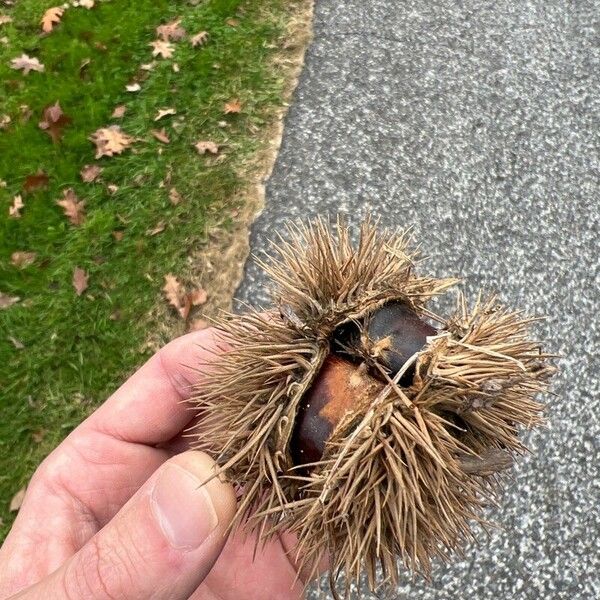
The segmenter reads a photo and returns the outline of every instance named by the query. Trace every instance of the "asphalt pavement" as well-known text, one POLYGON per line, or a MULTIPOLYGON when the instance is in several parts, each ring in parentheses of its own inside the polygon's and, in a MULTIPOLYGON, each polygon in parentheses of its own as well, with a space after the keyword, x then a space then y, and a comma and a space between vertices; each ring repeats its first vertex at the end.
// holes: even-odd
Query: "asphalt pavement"
MULTIPOLYGON (((431 0, 319 0, 316 6, 313 38, 286 123, 281 150, 267 189, 266 206, 250 233, 252 250, 260 254, 287 220, 342 213, 355 225, 369 212, 389 227, 411 226, 429 260, 426 267, 432 274, 463 276, 468 294, 482 288, 497 291, 503 301, 549 318, 535 330, 551 351, 563 354, 548 408, 549 427, 528 436, 533 454, 519 463, 500 507, 490 515, 501 527, 451 565, 436 565, 431 585, 406 574, 397 590, 380 597, 417 600, 600 599, 600 324, 598 316, 600 293, 600 1, 570 0, 431 0)), ((249 262, 236 297, 257 306, 269 302, 264 276, 249 262)), ((375 597, 364 591, 360 598, 375 597)))

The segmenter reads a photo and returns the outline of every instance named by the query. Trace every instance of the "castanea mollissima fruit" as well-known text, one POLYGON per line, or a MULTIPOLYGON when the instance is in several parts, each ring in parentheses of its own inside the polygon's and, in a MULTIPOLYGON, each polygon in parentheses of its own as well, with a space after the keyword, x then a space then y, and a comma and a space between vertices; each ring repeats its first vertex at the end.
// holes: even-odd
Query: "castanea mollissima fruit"
POLYGON ((458 283, 457 279, 428 277, 416 273, 407 235, 380 231, 370 220, 362 225, 355 245, 346 226, 317 220, 305 225, 289 226, 287 239, 274 245, 275 257, 260 263, 274 282, 273 307, 263 312, 251 310, 217 320, 227 349, 207 370, 194 396, 202 417, 196 447, 212 454, 221 473, 241 490, 236 525, 255 531, 258 541, 285 530, 297 534, 298 542, 293 559, 307 573, 315 573, 323 556, 328 555, 333 594, 348 593, 349 583, 364 574, 373 590, 383 578, 395 584, 401 567, 428 575, 433 558, 447 559, 473 536, 473 523, 484 523, 482 508, 495 498, 504 473, 512 466, 513 457, 526 451, 519 432, 541 424, 543 406, 536 397, 547 390, 547 382, 554 369, 548 355, 528 333, 533 319, 480 294, 471 307, 459 292, 456 310, 446 318, 431 311, 430 301, 458 283))

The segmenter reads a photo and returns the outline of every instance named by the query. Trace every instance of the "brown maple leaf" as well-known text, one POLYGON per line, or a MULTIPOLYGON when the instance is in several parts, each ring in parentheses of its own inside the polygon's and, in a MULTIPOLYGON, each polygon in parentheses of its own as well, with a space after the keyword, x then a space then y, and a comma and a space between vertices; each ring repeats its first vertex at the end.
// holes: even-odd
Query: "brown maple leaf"
POLYGON ((73 225, 81 225, 85 220, 85 214, 84 209, 85 205, 85 201, 80 200, 72 188, 69 188, 63 191, 63 199, 56 201, 56 204, 62 207, 65 215, 73 225))
POLYGON ((55 24, 59 23, 64 12, 64 9, 61 7, 52 7, 46 10, 41 20, 42 31, 48 33, 52 31, 55 24))
POLYGON ((90 183, 96 180, 98 176, 99 176, 103 169, 96 165, 86 165, 80 170, 80 175, 83 182, 90 183))
POLYGON ((148 44, 153 47, 152 55, 156 57, 157 56, 167 59, 172 57, 174 51, 174 47, 169 42, 162 40, 156 40, 148 44))
POLYGON ((168 301, 177 311, 183 319, 187 319, 191 306, 191 302, 182 285, 176 277, 170 273, 165 276, 165 286, 162 288, 168 301))
POLYGON ((234 99, 224 104, 223 108, 224 114, 236 114, 241 112, 242 106, 241 102, 237 99, 234 99))
POLYGON ((16 218, 21 218, 21 210, 24 206, 21 195, 16 195, 13 199, 11 206, 9 208, 9 217, 16 218))
POLYGON ((27 176, 23 184, 23 191, 28 193, 37 189, 47 188, 49 182, 49 178, 47 174, 40 169, 36 174, 34 174, 27 176))
POLYGON ((172 187, 169 191, 169 199, 172 205, 176 206, 177 205, 182 201, 182 197, 178 191, 175 187, 172 187))
POLYGON ((203 45, 207 42, 209 35, 207 31, 202 31, 190 37, 190 40, 192 47, 195 47, 203 45))
POLYGON ((181 20, 180 18, 161 25, 156 28, 156 32, 159 37, 163 40, 167 42, 171 40, 176 41, 183 39, 186 35, 186 30, 180 26, 181 20))
POLYGON ((127 108, 125 105, 118 105, 114 110, 112 114, 111 115, 112 118, 122 118, 126 112, 127 108))
POLYGON ((170 139, 165 129, 163 128, 160 130, 151 130, 152 135, 159 141, 165 144, 169 144, 170 143, 170 139))
POLYGON ((15 58, 11 60, 11 68, 18 70, 22 70, 24 75, 28 75, 30 71, 36 71, 40 72, 44 71, 44 65, 36 58, 30 58, 27 54, 23 53, 20 57, 15 58))
POLYGON ((15 266, 19 268, 23 268, 28 266, 34 263, 37 256, 37 252, 20 251, 16 251, 11 254, 11 263, 15 266))
POLYGON ((14 304, 18 303, 20 301, 20 297, 10 296, 0 291, 0 309, 4 309, 8 308, 14 304))
POLYGON ((71 123, 72 119, 63 112, 58 100, 55 104, 46 106, 43 110, 42 117, 42 121, 39 122, 39 128, 44 129, 56 144, 61 139, 64 134, 63 131, 64 127, 71 123))
POLYGON ((134 139, 123 132, 119 126, 112 125, 108 127, 99 129, 91 135, 89 139, 96 145, 96 153, 95 158, 97 159, 103 156, 111 156, 121 153, 130 146, 134 139))
POLYGON ((72 282, 75 292, 77 296, 81 296, 83 292, 87 289, 88 285, 88 280, 89 276, 85 271, 79 267, 75 267, 73 273, 72 282))
POLYGON ((219 148, 217 144, 211 141, 198 141, 194 146, 199 154, 203 154, 207 153, 214 154, 218 154, 219 148))

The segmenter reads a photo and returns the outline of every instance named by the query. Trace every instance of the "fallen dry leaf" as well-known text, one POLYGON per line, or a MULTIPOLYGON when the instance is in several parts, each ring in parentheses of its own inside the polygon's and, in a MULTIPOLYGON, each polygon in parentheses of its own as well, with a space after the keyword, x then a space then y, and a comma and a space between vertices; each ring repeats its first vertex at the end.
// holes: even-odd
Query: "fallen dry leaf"
POLYGON ((78 5, 78 6, 83 7, 89 10, 91 10, 94 6, 96 1, 92 0, 79 0, 78 5))
POLYGON ((121 153, 130 146, 134 139, 122 131, 118 125, 113 125, 108 127, 99 129, 92 134, 89 139, 96 145, 96 153, 95 158, 97 159, 103 156, 111 156, 121 153))
POLYGON ((82 224, 85 220, 85 214, 84 209, 85 205, 85 201, 80 201, 72 188, 69 188, 63 191, 63 199, 56 201, 56 204, 62 207, 64 211, 64 213, 72 224, 77 226, 82 224))
POLYGON ((139 68, 145 71, 150 71, 154 69, 156 65, 156 62, 154 61, 153 61, 150 63, 141 64, 139 68))
POLYGON ((81 296, 83 292, 87 289, 88 285, 88 280, 89 276, 84 270, 79 267, 76 267, 73 272, 72 284, 78 297, 81 296))
POLYGON ((21 251, 16 251, 11 254, 11 262, 15 267, 23 268, 32 264, 35 262, 37 256, 37 252, 21 251))
POLYGON ((0 291, 0 309, 5 309, 19 302, 21 298, 14 296, 10 296, 0 291))
POLYGON ((80 170, 80 175, 83 182, 88 183, 95 181, 102 171, 103 169, 97 165, 86 165, 80 170))
POLYGON ((53 29, 55 24, 60 22, 64 12, 64 9, 61 7, 52 7, 46 10, 41 20, 42 31, 46 33, 50 33, 53 29))
POLYGON ((71 123, 72 119, 64 113, 58 101, 55 104, 46 106, 43 110, 42 117, 42 121, 39 122, 39 128, 44 129, 56 144, 61 139, 64 134, 63 131, 64 127, 71 123))
POLYGON ((49 181, 49 176, 43 171, 39 170, 36 174, 33 174, 26 177, 23 184, 23 191, 27 193, 38 189, 47 188, 49 181))
POLYGON ((91 60, 90 58, 86 58, 81 61, 79 68, 79 76, 82 80, 83 79, 87 77, 86 72, 86 68, 91 64, 91 60))
POLYGON ((127 108, 125 105, 118 105, 114 110, 112 114, 111 115, 112 118, 122 118, 126 112, 127 108))
POLYGON ((182 201, 182 198, 180 194, 175 187, 172 187, 169 192, 169 199, 172 205, 176 206, 177 205, 182 201))
POLYGON ((39 444, 44 438, 47 433, 47 429, 42 428, 32 432, 32 438, 35 443, 39 444))
POLYGON ((0 26, 7 24, 12 22, 12 17, 11 17, 7 15, 0 15, 0 26))
POLYGON ((164 128, 160 129, 162 130, 151 130, 152 135, 159 141, 165 144, 169 144, 170 143, 170 139, 164 128))
POLYGON ((175 63, 172 64, 172 68, 173 72, 178 73, 180 70, 179 64, 175 62, 175 63))
POLYGON ((205 329, 209 327, 210 325, 206 320, 202 319, 197 319, 193 321, 192 321, 189 326, 189 331, 197 331, 205 329))
POLYGON ((198 141, 194 146, 199 154, 211 153, 212 154, 218 154, 219 148, 217 144, 211 141, 198 141))
POLYGON ((156 32, 159 37, 163 40, 167 42, 171 40, 176 41, 180 40, 184 38, 186 34, 186 30, 180 26, 181 19, 177 19, 170 22, 161 25, 156 28, 156 32))
POLYGON ((196 47, 204 44, 207 42, 209 35, 207 31, 202 31, 190 37, 190 40, 192 47, 196 47))
POLYGON ((166 108, 164 109, 159 109, 156 116, 155 115, 154 121, 157 121, 168 115, 175 115, 177 111, 173 108, 166 108))
POLYGON ((21 114, 21 122, 23 123, 27 122, 30 118, 32 116, 33 112, 28 105, 23 104, 19 107, 21 114))
POLYGON ((9 512, 15 512, 19 510, 25 497, 26 491, 26 485, 19 490, 15 493, 10 502, 9 507, 9 512))
POLYGON ((108 192, 112 195, 117 194, 115 193, 119 190, 119 186, 118 186, 114 184, 108 184, 107 187, 108 192))
POLYGON ((152 55, 156 57, 159 56, 166 59, 171 58, 173 54, 174 50, 173 45, 168 42, 161 40, 156 40, 148 44, 153 47, 152 55))
POLYGON ((139 92, 141 89, 141 87, 139 83, 136 82, 131 84, 126 85, 126 91, 131 92, 139 92))
POLYGON ((16 218, 21 218, 21 210, 24 206, 21 195, 16 195, 13 199, 11 206, 9 208, 9 217, 16 218))
POLYGON ((124 231, 120 230, 114 230, 112 233, 113 237, 116 241, 120 241, 123 239, 124 235, 124 231))
POLYGON ((120 321, 122 318, 122 314, 121 310, 117 309, 116 310, 112 312, 109 316, 109 319, 115 321, 120 321))
POLYGON ((238 99, 234 99, 224 104, 223 110, 225 114, 235 114, 240 113, 242 107, 241 103, 238 99))
POLYGON ((164 231, 166 226, 166 222, 162 220, 158 222, 154 228, 150 229, 145 233, 150 236, 154 236, 164 231))
POLYGON ((6 114, 2 114, 4 115, 0 115, 0 129, 6 129, 11 122, 11 117, 6 114))
POLYGON ((8 338, 17 350, 21 350, 25 348, 24 344, 19 340, 13 336, 8 336, 8 338))
POLYGON ((177 278, 170 273, 165 276, 165 283, 163 290, 168 301, 177 311, 184 320, 187 320, 192 306, 198 306, 206 303, 208 296, 206 291, 200 288, 188 293, 177 278))
POLYGON ((225 22, 228 26, 232 27, 236 27, 239 26, 240 22, 240 20, 236 18, 227 18, 225 22))
POLYGON ((36 71, 40 72, 44 71, 44 65, 40 63, 38 59, 29 57, 27 54, 23 53, 20 57, 15 58, 11 60, 11 68, 18 70, 22 70, 24 75, 28 75, 30 71, 36 71))
POLYGON ((207 302, 208 296, 207 292, 203 288, 199 288, 189 293, 190 300, 193 306, 197 306, 205 304, 207 302))
POLYGON ((165 286, 162 288, 168 301, 177 311, 183 319, 187 319, 191 306, 191 302, 182 285, 176 277, 170 273, 165 276, 165 286))

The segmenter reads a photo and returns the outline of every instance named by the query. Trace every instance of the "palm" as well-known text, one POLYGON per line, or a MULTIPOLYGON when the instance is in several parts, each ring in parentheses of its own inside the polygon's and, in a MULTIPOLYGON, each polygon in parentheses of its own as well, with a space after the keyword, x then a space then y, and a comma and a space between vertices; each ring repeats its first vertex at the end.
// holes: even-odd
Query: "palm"
MULTIPOLYGON (((3 548, 5 573, 0 573, 0 596, 34 583, 53 571, 78 550, 111 519, 158 467, 177 451, 184 450, 186 445, 181 433, 187 425, 191 414, 181 401, 187 394, 192 377, 181 368, 182 352, 189 361, 190 341, 180 338, 158 357, 153 358, 104 405, 68 437, 58 449, 49 456, 32 479, 27 497, 12 532, 3 548)), ((286 554, 282 540, 275 537, 253 560, 254 539, 237 533, 229 539, 223 552, 207 578, 191 597, 195 600, 261 599, 270 598, 290 600, 302 597, 302 586, 296 579, 296 572, 286 554)), ((199 346, 193 346, 196 352, 203 352, 199 346)))

